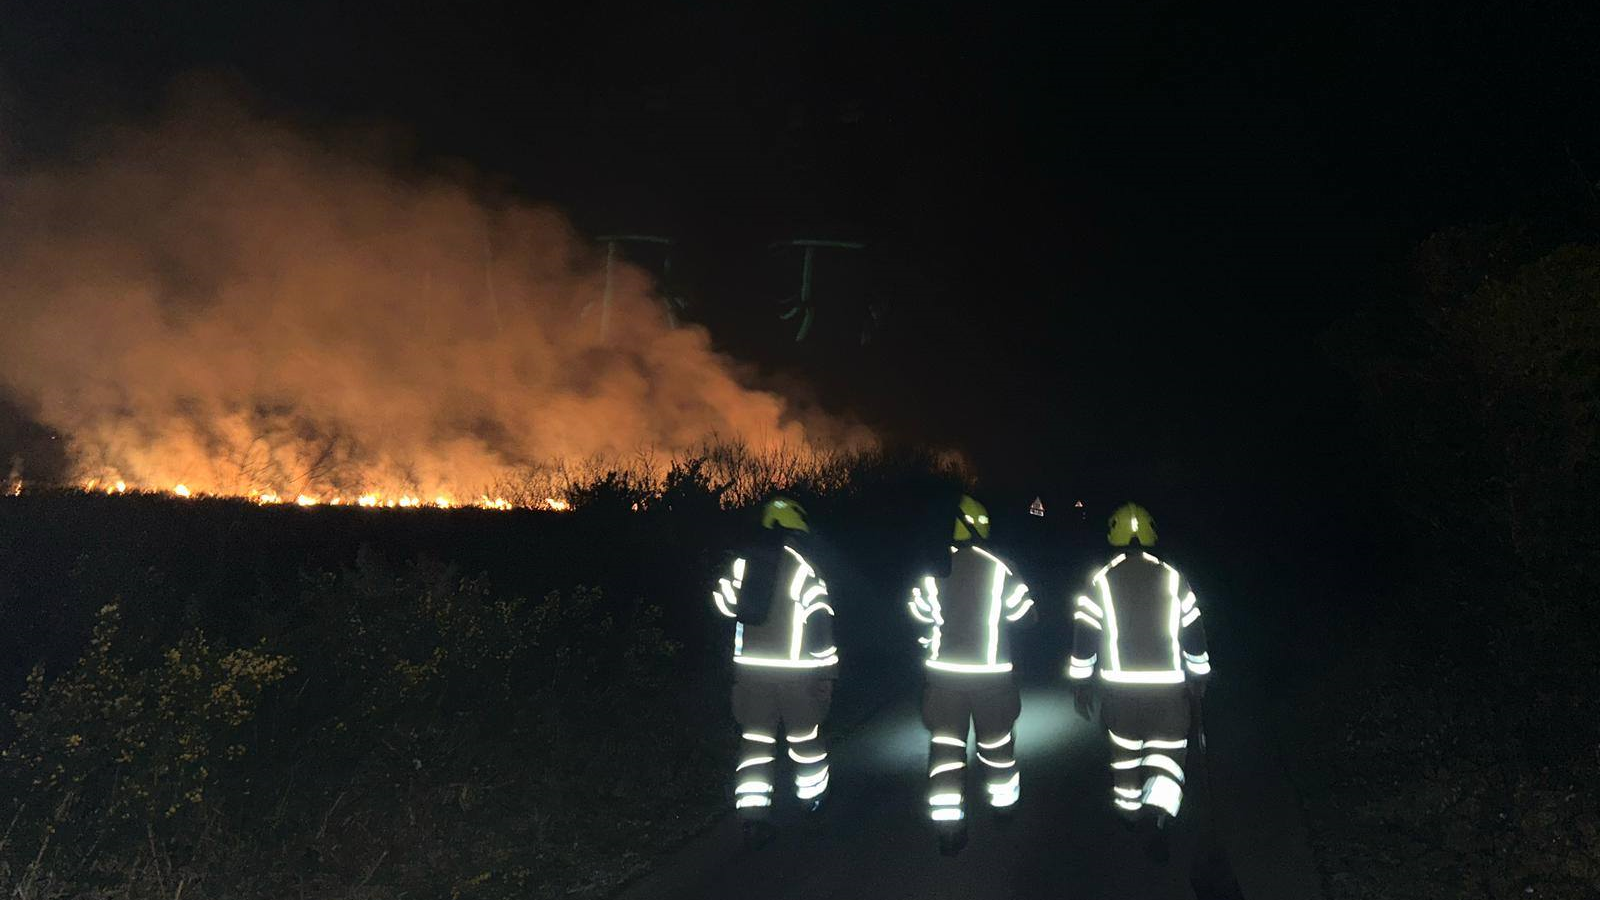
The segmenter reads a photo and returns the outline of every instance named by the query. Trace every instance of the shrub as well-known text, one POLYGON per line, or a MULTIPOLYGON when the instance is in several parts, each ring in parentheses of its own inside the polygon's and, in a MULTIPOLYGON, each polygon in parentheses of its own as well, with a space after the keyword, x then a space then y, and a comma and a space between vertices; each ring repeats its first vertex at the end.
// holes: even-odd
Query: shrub
POLYGON ((201 631, 189 631, 147 665, 134 648, 118 647, 120 619, 117 605, 102 608, 88 650, 75 666, 52 681, 36 666, 14 716, 15 734, 3 751, 4 773, 13 806, 13 824, 0 865, 23 897, 48 897, 57 889, 107 886, 126 881, 166 880, 191 861, 216 804, 213 788, 229 789, 228 776, 247 752, 247 729, 266 690, 294 672, 289 658, 257 649, 215 647, 201 631))

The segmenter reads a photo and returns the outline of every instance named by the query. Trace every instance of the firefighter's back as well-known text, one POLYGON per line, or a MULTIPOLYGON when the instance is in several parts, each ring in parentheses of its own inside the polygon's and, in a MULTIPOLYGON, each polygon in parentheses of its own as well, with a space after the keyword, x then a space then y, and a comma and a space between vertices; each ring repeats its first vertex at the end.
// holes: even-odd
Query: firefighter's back
POLYGON ((1177 655, 1179 612, 1171 582, 1177 577, 1175 571, 1162 564, 1149 554, 1134 550, 1107 571, 1105 577, 1110 602, 1107 606, 1108 642, 1114 641, 1116 654, 1114 668, 1132 671, 1178 671, 1177 655))

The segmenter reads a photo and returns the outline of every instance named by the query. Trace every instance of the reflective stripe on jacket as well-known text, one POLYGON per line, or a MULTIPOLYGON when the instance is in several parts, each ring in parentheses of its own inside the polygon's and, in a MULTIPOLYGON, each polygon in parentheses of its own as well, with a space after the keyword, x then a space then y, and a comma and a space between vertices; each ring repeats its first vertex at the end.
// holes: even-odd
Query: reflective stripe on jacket
POLYGON ((1075 598, 1073 614, 1075 629, 1073 654, 1067 667, 1070 679, 1088 679, 1097 669, 1103 681, 1126 684, 1180 684, 1190 677, 1205 677, 1211 671, 1202 616, 1194 592, 1177 569, 1147 552, 1132 550, 1118 555, 1091 577, 1089 592, 1075 598))
POLYGON ((913 617, 928 626, 928 634, 918 640, 928 649, 925 664, 930 669, 957 672, 1006 672, 1012 670, 1006 624, 1020 621, 1034 605, 1027 588, 998 556, 978 546, 952 547, 951 573, 942 579, 927 575, 914 586, 908 606, 913 617))
MULTIPOLYGON (((826 584, 807 560, 795 548, 785 545, 769 613, 761 625, 736 621, 733 658, 737 664, 775 668, 812 669, 832 666, 838 663, 837 650, 833 643, 832 626, 833 610, 829 604, 826 584)), ((735 619, 745 568, 745 559, 734 560, 727 577, 719 579, 717 589, 713 591, 713 601, 720 614, 735 619)))

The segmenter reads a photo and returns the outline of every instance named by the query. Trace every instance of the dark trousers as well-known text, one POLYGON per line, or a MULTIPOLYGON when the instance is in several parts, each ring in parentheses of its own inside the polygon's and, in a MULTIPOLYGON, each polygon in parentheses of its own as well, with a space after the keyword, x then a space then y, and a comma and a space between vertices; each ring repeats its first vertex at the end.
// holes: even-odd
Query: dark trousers
POLYGON ((930 819, 941 822, 957 822, 964 818, 964 790, 969 722, 977 740, 976 754, 992 807, 1003 808, 1014 804, 1020 795, 1020 779, 1016 766, 1013 727, 1021 708, 1019 691, 1011 673, 957 673, 928 670, 922 702, 923 722, 930 732, 928 799, 930 819))
POLYGON ((773 781, 781 728, 783 744, 794 767, 795 792, 798 799, 811 800, 821 796, 828 788, 828 763, 826 746, 819 729, 831 705, 833 679, 810 672, 779 669, 767 670, 743 667, 732 690, 732 711, 741 731, 741 752, 735 775, 735 804, 741 816, 760 819, 769 813, 774 793, 773 781))
POLYGON ((1186 755, 1190 717, 1189 698, 1182 685, 1104 685, 1102 716, 1111 744, 1113 802, 1122 815, 1133 816, 1156 810, 1176 817, 1182 798, 1185 779, 1183 768, 1186 755))

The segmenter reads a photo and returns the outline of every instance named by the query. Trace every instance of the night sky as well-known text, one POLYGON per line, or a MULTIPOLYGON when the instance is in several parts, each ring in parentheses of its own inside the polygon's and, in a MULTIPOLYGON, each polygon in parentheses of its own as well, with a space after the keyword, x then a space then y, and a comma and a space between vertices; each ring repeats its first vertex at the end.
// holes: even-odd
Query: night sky
POLYGON ((945 4, 740 4, 712 10, 657 4, 402 4, 34 2, 0 2, 0 149, 14 161, 60 159, 104 121, 151 114, 184 77, 225 81, 261 110, 324 130, 377 127, 404 138, 417 171, 470 167, 516 197, 559 205, 586 230, 668 233, 680 240, 679 274, 720 349, 758 365, 768 384, 810 383, 826 408, 853 413, 890 436, 962 448, 996 488, 1115 486, 1210 495, 1271 488, 1322 493, 1359 470, 1360 443, 1345 395, 1316 342, 1331 321, 1405 290, 1406 253, 1437 227, 1582 204, 1600 176, 1600 35, 1592 2, 1448 2, 1303 4, 1096 3, 995 10, 945 4), (777 328, 775 303, 794 267, 765 248, 785 237, 823 237, 868 243, 860 259, 818 270, 822 310, 813 339, 796 347, 777 328), (856 327, 867 299, 888 306, 883 332, 863 349, 856 327))

